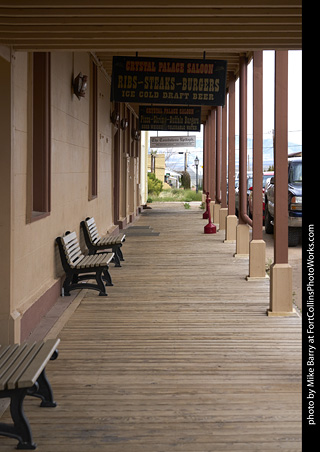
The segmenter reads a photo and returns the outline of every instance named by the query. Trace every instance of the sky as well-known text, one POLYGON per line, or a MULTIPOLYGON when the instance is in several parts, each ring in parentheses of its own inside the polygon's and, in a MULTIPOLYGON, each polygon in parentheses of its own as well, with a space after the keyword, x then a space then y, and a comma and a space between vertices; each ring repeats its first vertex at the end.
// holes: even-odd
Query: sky
MULTIPOLYGON (((288 51, 288 58, 288 142, 293 144, 302 145, 302 51, 288 51)), ((275 51, 263 51, 263 127, 264 139, 272 138, 272 131, 274 128, 274 64, 275 51)), ((247 88, 248 96, 248 138, 252 138, 252 69, 253 65, 252 62, 248 65, 248 84, 247 88)), ((189 148, 188 162, 191 166, 196 156, 200 159, 199 171, 201 171, 202 159, 202 132, 190 132, 190 135, 197 135, 197 148, 189 148)), ((238 96, 238 80, 236 83, 236 134, 239 134, 238 123, 239 125, 238 113, 239 109, 238 96)), ((181 135, 184 133, 174 132, 163 132, 159 131, 158 136, 175 135, 181 135)), ((158 132, 149 132, 149 136, 156 136, 158 132)), ((183 163, 184 156, 180 154, 179 157, 183 163)), ((162 149, 158 149, 159 153, 165 151, 162 149)), ((186 151, 182 148, 179 148, 180 151, 186 151)), ((250 157, 250 150, 248 149, 249 159, 250 157)))
MULTIPOLYGON (((288 132, 288 141, 300 144, 302 143, 302 51, 289 51, 288 54, 288 132)), ((275 54, 274 51, 263 51, 263 101, 264 105, 263 118, 263 130, 264 134, 272 136, 272 131, 274 127, 274 58, 275 54)), ((252 98, 252 61, 248 67, 248 137, 252 132, 252 98)))

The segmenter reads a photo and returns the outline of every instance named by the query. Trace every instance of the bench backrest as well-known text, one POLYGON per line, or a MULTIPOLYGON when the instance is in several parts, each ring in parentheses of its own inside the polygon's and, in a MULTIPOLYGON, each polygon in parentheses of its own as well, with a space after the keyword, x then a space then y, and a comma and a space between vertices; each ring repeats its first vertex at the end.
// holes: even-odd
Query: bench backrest
MULTIPOLYGON (((73 267, 80 263, 83 258, 85 257, 80 248, 76 233, 74 232, 70 232, 63 235, 65 236, 57 238, 60 250, 60 254, 62 250, 65 258, 65 259, 69 266, 73 267)), ((62 259, 63 263, 65 261, 62 259)))
POLYGON ((98 232, 98 230, 95 221, 93 217, 89 218, 87 218, 84 222, 86 229, 88 233, 88 237, 89 237, 91 243, 96 244, 101 238, 98 232))

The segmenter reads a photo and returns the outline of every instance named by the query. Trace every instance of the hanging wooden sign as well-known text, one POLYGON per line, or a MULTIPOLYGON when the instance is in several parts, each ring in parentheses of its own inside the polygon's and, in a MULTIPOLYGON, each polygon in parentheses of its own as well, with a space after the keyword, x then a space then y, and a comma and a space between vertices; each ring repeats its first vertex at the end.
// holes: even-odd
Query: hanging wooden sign
POLYGON ((176 131, 200 131, 201 121, 201 107, 187 106, 139 106, 139 126, 140 130, 176 131))
POLYGON ((181 59, 114 56, 113 61, 111 92, 111 101, 138 103, 204 105, 223 106, 225 102, 227 60, 213 60, 199 59, 195 60, 181 59))
POLYGON ((196 136, 191 135, 193 136, 170 136, 150 137, 150 148, 162 148, 185 147, 196 147, 196 136))

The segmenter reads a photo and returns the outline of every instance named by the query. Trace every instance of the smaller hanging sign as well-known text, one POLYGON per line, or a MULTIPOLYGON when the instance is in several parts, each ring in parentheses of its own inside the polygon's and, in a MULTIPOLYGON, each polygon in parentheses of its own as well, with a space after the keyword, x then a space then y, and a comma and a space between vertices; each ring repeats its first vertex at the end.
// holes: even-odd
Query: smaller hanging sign
POLYGON ((184 147, 196 147, 196 137, 197 136, 194 135, 190 136, 166 136, 154 137, 150 137, 150 148, 161 148, 184 147))
POLYGON ((193 107, 187 106, 183 107, 159 106, 139 106, 139 126, 140 130, 176 131, 200 131, 201 119, 201 107, 193 107))

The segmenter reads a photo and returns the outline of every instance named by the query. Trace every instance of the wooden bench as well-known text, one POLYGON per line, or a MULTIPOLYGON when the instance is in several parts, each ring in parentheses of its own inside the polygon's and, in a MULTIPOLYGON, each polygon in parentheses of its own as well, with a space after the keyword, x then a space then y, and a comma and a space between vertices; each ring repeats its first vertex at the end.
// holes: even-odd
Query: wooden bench
POLYGON ((57 358, 58 354, 57 347, 61 339, 50 339, 50 340, 38 342, 30 344, 26 343, 3 346, 0 345, 0 398, 10 398, 10 410, 13 424, 9 424, 0 422, 0 435, 18 439, 17 449, 35 449, 36 445, 33 441, 31 429, 29 422, 25 415, 23 408, 23 402, 26 395, 38 397, 42 400, 40 407, 55 407, 56 403, 53 398, 52 389, 45 372, 45 367, 50 359, 53 360, 57 358))
POLYGON ((75 232, 68 232, 62 237, 55 238, 59 248, 62 263, 66 276, 63 286, 64 295, 70 295, 70 290, 87 288, 99 291, 99 296, 107 296, 105 285, 109 286, 113 285, 110 273, 109 272, 109 262, 113 259, 114 253, 103 253, 96 255, 84 255, 82 252, 75 232), (90 279, 96 279, 96 284, 87 282, 78 282, 90 279))
POLYGON ((95 221, 93 217, 89 217, 82 221, 81 224, 86 244, 90 254, 96 254, 98 251, 110 249, 114 254, 114 262, 116 267, 121 267, 120 261, 124 261, 123 254, 121 249, 122 245, 125 240, 125 234, 112 235, 100 237, 95 221))

